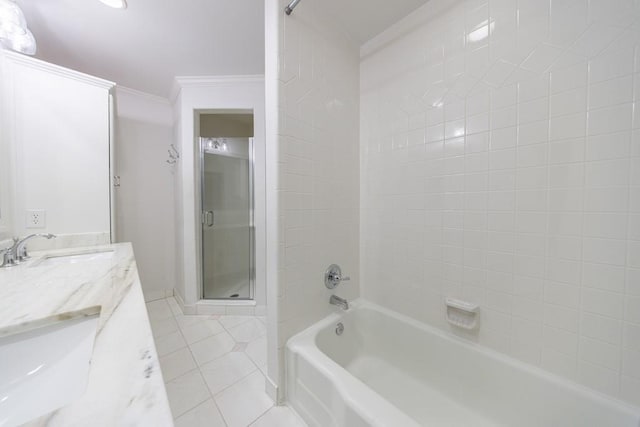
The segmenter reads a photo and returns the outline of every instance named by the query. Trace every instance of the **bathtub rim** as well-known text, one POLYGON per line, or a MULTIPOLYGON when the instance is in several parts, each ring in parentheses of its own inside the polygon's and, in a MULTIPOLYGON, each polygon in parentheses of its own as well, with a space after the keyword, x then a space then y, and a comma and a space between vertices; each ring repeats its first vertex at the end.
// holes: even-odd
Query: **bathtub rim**
MULTIPOLYGON (((390 405, 398 411, 402 411, 378 393, 352 374, 321 350, 316 343, 316 338, 319 332, 330 327, 348 315, 362 309, 370 309, 417 328, 425 333, 431 333, 437 337, 466 347, 473 351, 479 352, 486 357, 492 358, 513 368, 522 370, 549 382, 555 386, 560 387, 588 399, 592 399, 610 408, 640 419, 640 407, 558 375, 537 366, 520 360, 479 343, 419 321, 410 317, 372 302, 361 297, 351 302, 349 310, 335 311, 324 318, 289 338, 285 344, 287 399, 289 398, 289 358, 299 354, 316 363, 314 365, 335 384, 344 400, 352 403, 357 412, 373 425, 378 425, 379 419, 370 417, 361 405, 347 393, 348 387, 354 387, 371 392, 379 399, 390 405)), ((416 425, 415 421, 407 415, 416 425)))

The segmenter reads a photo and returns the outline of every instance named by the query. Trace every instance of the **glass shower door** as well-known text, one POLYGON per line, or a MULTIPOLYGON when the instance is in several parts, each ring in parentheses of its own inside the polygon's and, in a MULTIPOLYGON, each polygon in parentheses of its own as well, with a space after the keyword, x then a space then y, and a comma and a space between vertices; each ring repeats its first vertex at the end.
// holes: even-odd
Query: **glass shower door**
POLYGON ((254 260, 253 227, 253 143, 251 138, 201 138, 202 210, 202 263, 203 295, 204 299, 253 299, 254 260))

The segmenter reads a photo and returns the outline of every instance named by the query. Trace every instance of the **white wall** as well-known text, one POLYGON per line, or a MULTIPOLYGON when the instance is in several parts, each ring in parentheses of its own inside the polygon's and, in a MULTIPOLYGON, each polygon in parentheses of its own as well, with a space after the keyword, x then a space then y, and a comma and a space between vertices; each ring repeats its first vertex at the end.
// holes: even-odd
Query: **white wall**
MULTIPOLYGON (((213 307, 195 306, 200 298, 199 282, 200 270, 198 261, 199 257, 199 230, 200 208, 196 195, 199 190, 199 178, 196 180, 198 150, 196 150, 196 131, 199 127, 195 120, 195 112, 201 110, 250 111, 254 113, 254 140, 255 148, 254 191, 256 258, 256 290, 255 299, 257 306, 262 312, 266 303, 266 291, 265 182, 265 118, 264 81, 263 76, 207 76, 203 77, 177 77, 173 98, 174 137, 181 156, 176 168, 176 219, 177 273, 175 288, 183 303, 186 310, 195 313, 197 309, 220 309, 213 307)), ((253 313, 253 307, 222 307, 228 314, 239 313, 246 309, 253 313)))
POLYGON ((173 295, 176 256, 173 184, 173 167, 165 161, 169 159, 167 150, 173 141, 171 107, 168 100, 122 87, 116 87, 116 161, 114 174, 120 176, 121 186, 115 189, 116 199, 116 237, 118 242, 132 242, 144 294, 146 301, 173 295))
MULTIPOLYGON (((358 49, 331 17, 326 15, 320 6, 311 1, 299 6, 291 16, 284 16, 282 12, 288 1, 281 1, 276 6, 281 19, 277 26, 279 39, 278 110, 278 123, 269 123, 276 134, 278 178, 277 189, 279 207, 278 218, 278 270, 277 277, 278 297, 277 314, 278 328, 277 335, 279 366, 283 366, 283 348, 289 337, 337 309, 329 304, 329 296, 333 293, 351 300, 359 295, 358 217, 359 213, 359 91, 359 58, 358 49), (327 267, 335 262, 353 279, 331 292, 323 284, 323 275, 327 267)), ((277 369, 272 359, 269 371, 277 369)), ((284 384, 281 368, 280 384, 284 384)), ((276 101, 272 94, 270 102, 276 101)))
POLYGON ((431 1, 404 22, 422 22, 413 32, 402 23, 365 47, 361 68, 362 204, 362 260, 364 296, 415 318, 457 333, 445 323, 443 297, 454 296, 481 304, 481 325, 478 334, 466 336, 480 343, 619 398, 640 404, 640 142, 639 92, 640 12, 633 2, 612 1, 468 0, 456 2, 438 16, 429 16, 431 1), (407 33, 395 39, 389 35, 407 33))

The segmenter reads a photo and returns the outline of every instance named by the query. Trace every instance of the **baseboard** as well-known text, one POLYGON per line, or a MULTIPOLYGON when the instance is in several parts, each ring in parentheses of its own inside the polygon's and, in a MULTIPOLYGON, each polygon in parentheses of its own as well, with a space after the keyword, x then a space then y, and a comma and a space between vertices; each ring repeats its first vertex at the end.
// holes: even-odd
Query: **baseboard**
POLYGON ((284 404, 284 403, 278 396, 278 388, 277 384, 274 383, 268 375, 265 375, 265 390, 267 394, 272 400, 276 405, 280 406, 284 404))
POLYGON ((186 315, 193 315, 197 314, 195 305, 185 305, 184 301, 182 297, 179 293, 174 290, 174 295, 173 295, 181 309, 183 314, 186 315))
POLYGON ((145 302, 149 302, 162 299, 168 298, 174 295, 174 289, 147 290, 143 289, 143 293, 145 302))

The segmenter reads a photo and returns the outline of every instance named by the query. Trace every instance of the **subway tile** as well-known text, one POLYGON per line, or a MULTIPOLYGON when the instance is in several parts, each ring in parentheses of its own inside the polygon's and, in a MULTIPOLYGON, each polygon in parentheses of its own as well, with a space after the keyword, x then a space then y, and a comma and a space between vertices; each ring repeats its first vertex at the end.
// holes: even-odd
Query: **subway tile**
POLYGON ((557 141, 552 141, 549 145, 549 164, 557 164, 579 162, 584 161, 585 157, 585 140, 582 138, 572 138, 574 139, 569 139, 557 141))
POLYGON ((586 236, 616 239, 624 239, 627 235, 627 221, 628 217, 626 214, 604 213, 585 213, 584 220, 584 228, 586 236))
POLYGON ((585 168, 583 163, 576 163, 572 164, 562 164, 549 166, 549 185, 551 188, 568 187, 581 187, 584 183, 585 168))
POLYGON ((619 50, 604 53, 595 58, 590 61, 590 82, 591 84, 630 74, 633 72, 633 62, 634 56, 632 48, 627 48, 619 50))
POLYGON ((548 172, 546 167, 533 167, 529 168, 520 168, 516 170, 517 188, 520 189, 536 189, 547 188, 547 180, 548 172))
POLYGON ((577 356, 578 348, 578 338, 577 334, 565 330, 547 326, 543 327, 544 344, 545 348, 549 348, 556 351, 575 358, 577 356))
POLYGON ((605 264, 599 264, 585 263, 582 267, 582 282, 584 286, 615 292, 624 292, 625 288, 625 271, 624 267, 605 264))
POLYGON ((538 99, 518 104, 518 123, 522 124, 525 123, 535 122, 548 119, 549 113, 549 102, 547 98, 538 99))
POLYGON ((577 286, 568 284, 552 282, 546 282, 544 289, 544 301, 547 303, 553 304, 569 308, 578 309, 580 302, 580 288, 577 286))
POLYGON ((598 391, 611 395, 617 395, 619 389, 620 379, 619 371, 613 370, 584 361, 578 361, 578 376, 579 382, 598 391))
POLYGON ((516 104, 517 100, 517 85, 513 84, 510 85, 499 87, 491 90, 490 96, 491 102, 491 110, 497 110, 512 106, 516 104))
POLYGON ((489 124, 492 131, 498 129, 516 126, 518 121, 518 111, 516 106, 511 106, 509 107, 492 111, 490 115, 490 120, 489 124))
POLYGON ((584 262, 602 263, 614 265, 624 265, 626 260, 626 254, 627 250, 626 245, 626 241, 622 240, 591 238, 584 238, 583 243, 583 258, 584 262))
POLYGON ((518 129, 518 145, 522 145, 535 144, 546 141, 548 140, 549 126, 549 121, 547 120, 534 121, 536 122, 526 123, 520 122, 518 129))
POLYGON ((597 109, 597 108, 614 106, 619 104, 630 103, 633 99, 633 92, 629 91, 629 87, 633 87, 633 80, 631 74, 620 78, 616 78, 589 85, 589 109, 597 109))
POLYGON ((581 113, 587 110, 587 92, 586 87, 580 87, 574 89, 558 93, 553 95, 549 98, 550 108, 549 112, 551 117, 556 117, 571 114, 581 113))
POLYGON ((499 129, 492 129, 490 133, 490 146, 491 150, 497 150, 511 148, 516 146, 517 142, 517 127, 513 126, 499 129))
POLYGON ((571 309, 558 305, 546 303, 543 307, 543 320, 544 324, 558 329, 562 329, 571 332, 577 333, 579 326, 579 313, 577 310, 571 309))
POLYGON ((548 96, 549 90, 549 82, 548 77, 544 76, 545 77, 532 78, 523 80, 518 83, 518 103, 526 102, 535 99, 542 98, 548 96))
POLYGON ((593 110, 590 110, 588 114, 588 135, 594 135, 618 132, 632 128, 632 120, 633 104, 629 103, 625 103, 620 105, 593 110))
POLYGON ((575 260, 581 260, 582 256, 582 238, 574 236, 565 236, 549 235, 547 238, 547 254, 551 257, 575 260))
POLYGON ((581 337, 579 347, 580 345, 580 355, 582 360, 616 371, 620 371, 620 364, 621 352, 619 347, 600 341, 584 337, 581 337))
POLYGON ((610 134, 605 134, 587 137, 587 160, 605 160, 623 158, 629 156, 631 140, 631 132, 629 131, 610 134))
MULTIPOLYGON (((585 113, 577 113, 568 115, 553 117, 550 120, 549 135, 551 140, 558 140, 576 138, 585 136, 586 132, 586 124, 587 122, 585 113)), ((598 121, 598 130, 602 130, 607 125, 601 124, 602 120, 598 121)), ((603 115, 603 113, 599 113, 599 117, 603 115)))
POLYGON ((616 345, 620 345, 622 338, 622 329, 623 325, 621 320, 586 312, 583 312, 581 319, 581 334, 585 336, 616 345))
MULTIPOLYGON (((361 94, 361 142, 367 149, 361 158, 361 177, 367 188, 361 196, 365 248, 362 255, 364 266, 391 260, 390 274, 401 277, 403 294, 410 295, 418 291, 439 296, 451 292, 483 303, 483 322, 477 341, 606 393, 631 401, 640 384, 633 362, 640 352, 640 228, 640 120, 638 72, 640 31, 631 24, 634 17, 622 0, 538 1, 489 0, 468 2, 441 15, 452 17, 449 33, 433 29, 395 41, 379 51, 380 58, 406 58, 407 64, 426 59, 426 67, 395 76, 393 67, 376 67, 368 60, 361 65, 362 80, 386 82, 361 94), (465 35, 481 28, 488 16, 496 20, 489 39, 465 43, 465 35)), ((289 166, 297 172, 284 177, 291 193, 288 213, 310 214, 318 198, 304 190, 310 186, 331 189, 327 184, 317 182, 303 162, 289 166)), ((369 292, 382 302, 444 328, 440 304, 418 313, 413 305, 386 299, 377 290, 382 280, 370 277, 369 292)), ((329 155, 314 145, 302 146, 294 140, 287 155, 299 158, 330 162, 329 155)), ((293 242, 304 240, 297 232, 308 227, 290 218, 282 236, 293 242)), ((432 22, 444 28, 443 19, 437 16, 432 22)), ((303 134, 313 132, 294 122, 303 134)))
POLYGON ((517 166, 520 167, 527 167, 540 166, 545 165, 548 159, 548 144, 543 143, 541 144, 537 144, 522 146, 518 147, 517 166))
MULTIPOLYGON (((490 165, 489 163, 490 168, 488 175, 489 182, 488 183, 488 190, 511 190, 515 189, 516 183, 516 173, 515 169, 494 170, 497 169, 503 169, 501 168, 494 168, 492 165, 492 158, 490 153, 490 165)), ((515 165, 515 150, 512 155, 513 156, 513 164, 515 165)))
POLYGON ((565 68, 552 71, 550 77, 550 90, 551 94, 554 94, 565 91, 578 88, 587 85, 588 63, 582 62, 565 68))
POLYGON ((634 322, 632 323, 640 324, 640 297, 636 296, 627 296, 624 302, 625 307, 624 310, 624 319, 629 322, 634 322))
POLYGON ((605 291, 589 288, 584 288, 582 291, 582 306, 584 311, 605 316, 616 319, 623 319, 624 303, 623 294, 605 291))

